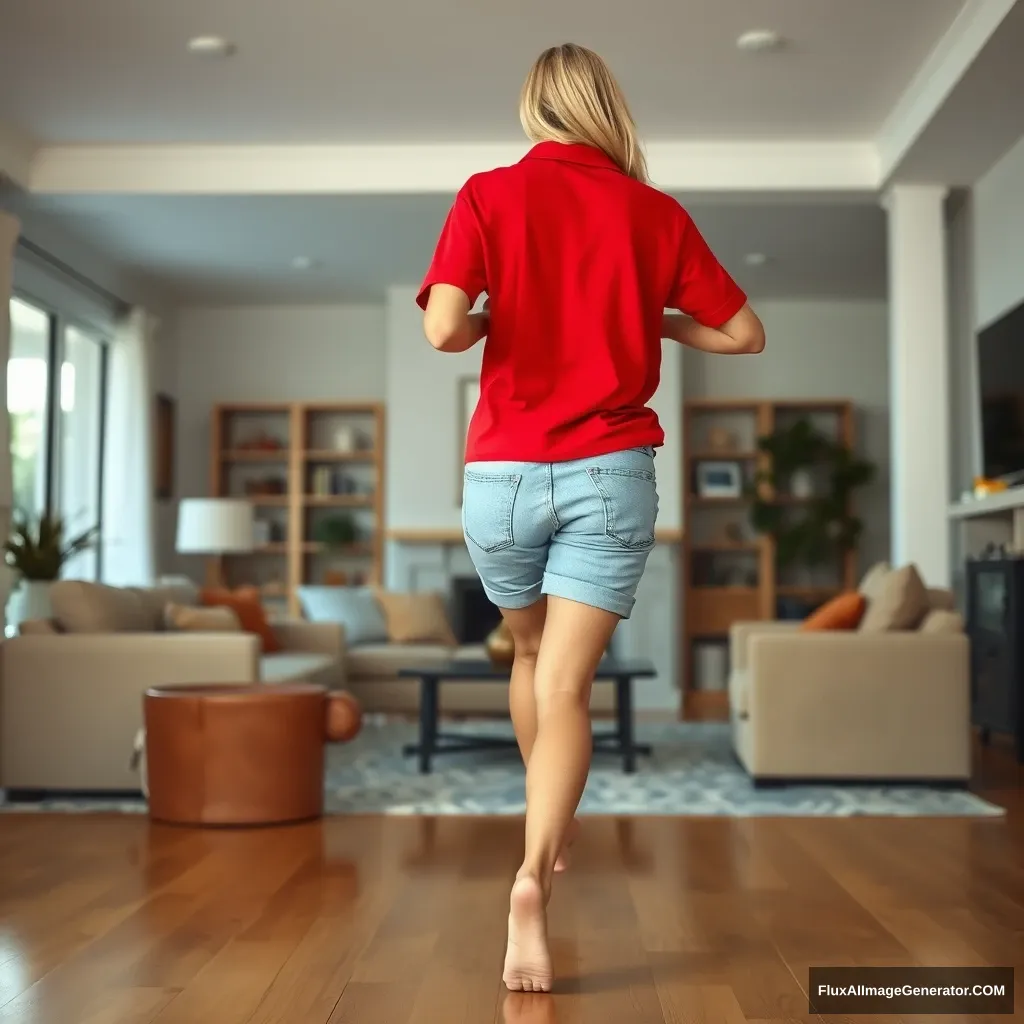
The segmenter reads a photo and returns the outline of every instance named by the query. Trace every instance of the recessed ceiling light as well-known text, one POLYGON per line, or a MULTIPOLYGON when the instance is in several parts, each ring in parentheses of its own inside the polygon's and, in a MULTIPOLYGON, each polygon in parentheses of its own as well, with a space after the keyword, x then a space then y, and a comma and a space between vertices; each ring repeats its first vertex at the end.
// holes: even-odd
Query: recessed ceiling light
POLYGON ((308 256, 297 256, 292 259, 291 264, 293 268, 298 271, 303 271, 311 269, 314 265, 314 262, 312 258, 308 256))
POLYGON ((763 52, 777 50, 783 45, 783 38, 777 31, 765 29, 757 29, 743 33, 737 40, 736 44, 739 49, 746 52, 763 52))
POLYGON ((220 36, 209 35, 193 37, 188 43, 188 51, 193 55, 205 57, 227 57, 233 55, 236 50, 236 45, 220 36))
POLYGON ((765 265, 768 260, 766 254, 758 252, 753 252, 745 255, 744 260, 745 264, 752 267, 759 267, 765 265))

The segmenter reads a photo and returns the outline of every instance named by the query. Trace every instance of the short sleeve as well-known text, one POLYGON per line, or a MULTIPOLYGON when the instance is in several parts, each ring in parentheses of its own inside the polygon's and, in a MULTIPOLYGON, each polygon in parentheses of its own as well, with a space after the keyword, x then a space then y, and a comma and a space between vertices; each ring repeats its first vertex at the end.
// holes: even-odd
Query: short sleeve
POLYGON ((683 220, 679 236, 679 249, 676 275, 668 305, 685 313, 704 326, 718 328, 738 313, 747 302, 747 297, 718 261, 689 215, 680 209, 683 220))
POLYGON ((449 213, 437 244, 433 259, 417 296, 417 304, 425 310, 431 287, 435 284, 447 284, 460 288, 468 296, 471 307, 475 304, 480 294, 487 290, 482 239, 479 222, 471 201, 464 188, 458 195, 449 213))

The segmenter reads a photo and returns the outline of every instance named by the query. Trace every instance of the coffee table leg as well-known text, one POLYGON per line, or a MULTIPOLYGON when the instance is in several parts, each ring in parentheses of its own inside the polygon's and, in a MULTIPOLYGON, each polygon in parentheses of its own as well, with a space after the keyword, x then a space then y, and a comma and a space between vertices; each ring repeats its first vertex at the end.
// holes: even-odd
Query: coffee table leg
POLYGON ((424 677, 421 683, 419 769, 421 774, 429 774, 431 770, 431 758, 435 748, 438 716, 438 694, 439 680, 433 677, 424 677))
POLYGON ((634 773, 636 769, 636 749, 634 745, 632 695, 632 679, 628 677, 619 677, 616 681, 616 706, 618 726, 618 738, 623 758, 623 768, 625 773, 634 773))

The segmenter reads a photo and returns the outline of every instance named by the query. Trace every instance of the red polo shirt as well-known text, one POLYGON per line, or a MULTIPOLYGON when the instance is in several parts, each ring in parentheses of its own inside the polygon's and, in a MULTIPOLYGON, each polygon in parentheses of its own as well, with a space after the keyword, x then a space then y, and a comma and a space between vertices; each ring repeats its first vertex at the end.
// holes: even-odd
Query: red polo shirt
POLYGON ((432 285, 443 282, 464 290, 472 305, 484 291, 490 299, 491 322, 483 353, 480 398, 469 429, 466 461, 566 461, 638 446, 661 445, 665 438, 655 413, 647 407, 660 382, 662 314, 666 308, 680 309, 706 326, 719 327, 742 309, 747 297, 721 267, 685 210, 670 196, 628 177, 602 152, 588 145, 547 142, 536 145, 520 163, 473 176, 459 192, 447 219, 417 301, 424 308, 432 285))

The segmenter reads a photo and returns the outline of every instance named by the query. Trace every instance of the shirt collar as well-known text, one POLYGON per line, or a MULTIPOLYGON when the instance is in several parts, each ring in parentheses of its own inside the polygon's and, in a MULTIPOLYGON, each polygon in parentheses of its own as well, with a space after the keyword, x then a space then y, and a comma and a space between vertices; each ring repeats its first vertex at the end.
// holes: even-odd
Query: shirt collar
POLYGON ((534 145, 523 159, 542 159, 601 167, 622 173, 617 164, 602 151, 590 145, 579 143, 562 143, 554 141, 545 141, 534 145))

